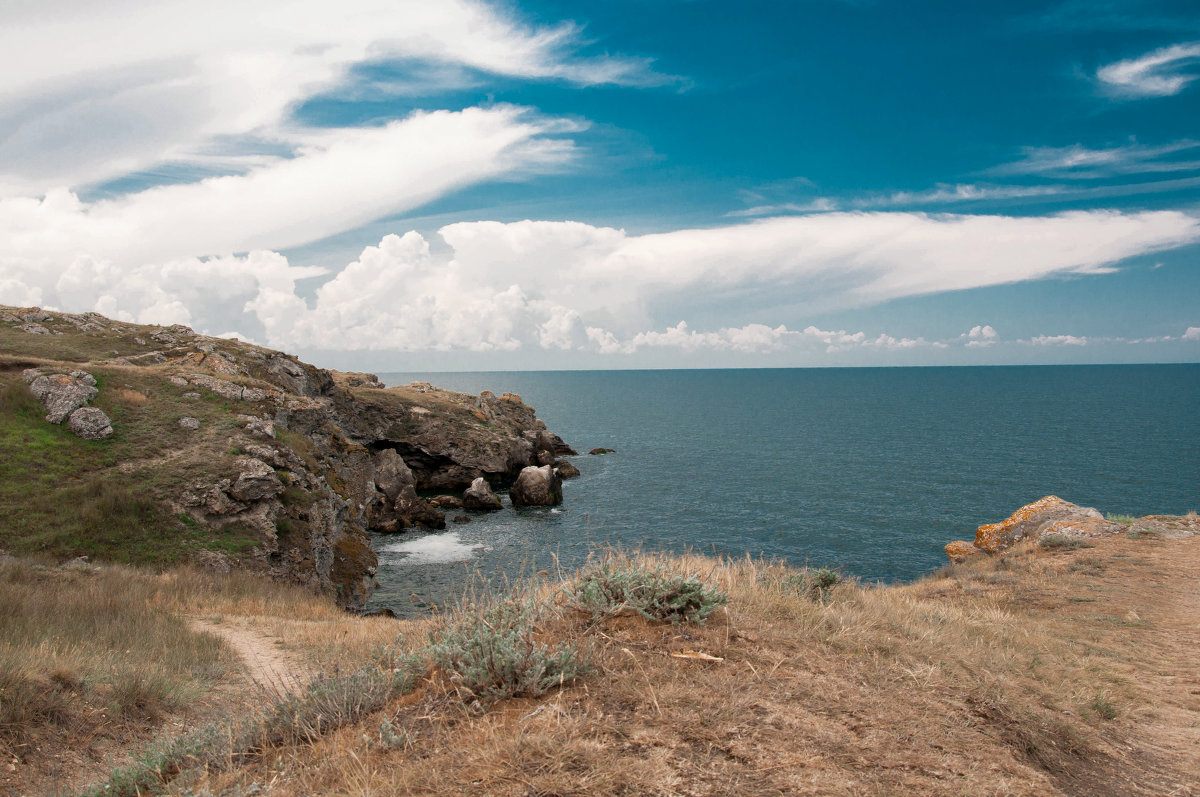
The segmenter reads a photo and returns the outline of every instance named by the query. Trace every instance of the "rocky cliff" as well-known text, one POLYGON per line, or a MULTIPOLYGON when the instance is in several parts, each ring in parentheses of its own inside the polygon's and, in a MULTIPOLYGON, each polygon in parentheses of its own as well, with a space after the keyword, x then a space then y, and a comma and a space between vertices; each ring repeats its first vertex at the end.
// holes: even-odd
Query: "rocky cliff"
POLYGON ((0 547, 62 555, 85 553, 137 561, 155 558, 140 551, 164 551, 167 559, 185 558, 219 568, 248 567, 334 594, 346 607, 362 606, 372 586, 376 559, 368 544, 368 529, 387 532, 413 526, 444 527, 444 515, 418 491, 462 492, 480 478, 497 487, 511 484, 526 467, 553 465, 559 456, 575 453, 514 394, 468 396, 421 383, 387 389, 374 375, 323 370, 286 354, 239 341, 207 337, 182 326, 154 327, 115 321, 96 314, 71 315, 34 308, 0 307, 0 362, 5 420, 13 433, 3 437, 7 488, 0 496, 6 520, 0 523, 0 547), (47 494, 62 490, 79 495, 81 517, 62 519, 72 508, 47 494), (52 529, 35 545, 33 525, 52 529), (34 475, 46 467, 58 475, 53 482, 34 475), (136 527, 122 512, 141 515, 136 527), (137 530, 123 539, 122 528, 137 530))

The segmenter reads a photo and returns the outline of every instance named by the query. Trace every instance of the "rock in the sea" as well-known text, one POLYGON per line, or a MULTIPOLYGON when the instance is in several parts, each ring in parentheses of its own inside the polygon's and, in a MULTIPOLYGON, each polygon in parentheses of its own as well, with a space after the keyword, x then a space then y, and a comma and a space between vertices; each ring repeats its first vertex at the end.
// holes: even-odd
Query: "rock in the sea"
POLYGON ((429 503, 434 506, 441 509, 458 508, 463 508, 464 504, 463 499, 452 495, 438 495, 428 499, 429 503))
POLYGON ((496 496, 487 480, 482 477, 477 477, 463 493, 462 502, 463 508, 489 511, 502 509, 501 500, 496 496))
POLYGON ((261 460, 253 458, 243 458, 236 461, 239 472, 228 493, 240 502, 251 502, 274 496, 283 491, 283 486, 272 468, 261 460))
POLYGON ((470 516, 464 515, 457 515, 452 518, 452 522, 460 524, 470 522, 471 519, 470 516))
POLYGON ((1040 538, 1044 533, 1062 536, 1092 537, 1119 532, 1123 527, 1118 524, 1107 521, 1097 509, 1078 506, 1051 494, 1020 508, 1004 521, 979 526, 973 543, 962 541, 950 543, 944 548, 952 560, 958 561, 971 554, 967 551, 968 546, 989 553, 998 553, 1008 549, 1021 540, 1030 537, 1040 538))
POLYGON ((31 392, 42 404, 47 411, 46 420, 56 424, 62 423, 71 413, 84 405, 98 394, 94 377, 84 371, 74 371, 68 374, 43 374, 34 370, 23 373, 31 392))
POLYGON ((580 476, 580 471, 574 464, 566 460, 557 460, 552 463, 558 472, 559 476, 564 479, 574 478, 580 476))
POLYGON ((562 480, 549 464, 540 467, 528 466, 523 469, 510 489, 510 497, 514 506, 548 506, 562 503, 562 480))
POLYGON ((440 512, 426 501, 417 496, 414 486, 408 485, 401 492, 395 502, 395 515, 402 519, 402 526, 420 526, 436 529, 444 529, 446 525, 444 514, 440 512))
POLYGON ((113 433, 111 421, 103 411, 94 407, 81 407, 71 412, 67 420, 68 428, 79 437, 91 440, 97 440, 110 437, 113 433))
POLYGON ((594 448, 588 452, 591 455, 602 455, 612 453, 616 453, 614 449, 599 447, 594 448))

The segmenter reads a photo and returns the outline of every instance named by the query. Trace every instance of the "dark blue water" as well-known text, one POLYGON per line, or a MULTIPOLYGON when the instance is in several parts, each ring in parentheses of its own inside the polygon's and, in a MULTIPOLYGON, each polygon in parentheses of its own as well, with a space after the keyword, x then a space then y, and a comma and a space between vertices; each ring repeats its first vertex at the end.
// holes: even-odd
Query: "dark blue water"
POLYGON ((977 524, 1002 520, 1018 507, 1049 493, 1114 514, 1182 513, 1200 507, 1200 365, 1100 366, 379 374, 388 385, 419 380, 462 392, 517 392, 554 431, 583 453, 596 446, 617 449, 616 455, 573 457, 583 476, 564 484, 564 506, 482 514, 443 533, 376 537, 380 588, 372 602, 409 613, 457 594, 472 573, 494 576, 576 563, 598 544, 785 558, 793 564, 835 567, 870 581, 911 579, 945 564, 944 543, 972 538, 977 524))

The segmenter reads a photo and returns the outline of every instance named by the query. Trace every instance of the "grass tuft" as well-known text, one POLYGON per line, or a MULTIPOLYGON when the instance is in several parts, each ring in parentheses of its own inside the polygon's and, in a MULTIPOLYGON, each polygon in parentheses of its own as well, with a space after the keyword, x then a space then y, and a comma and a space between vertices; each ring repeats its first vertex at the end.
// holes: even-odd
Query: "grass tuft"
POLYGON ((1094 548, 1094 544, 1081 537, 1070 535, 1049 533, 1041 536, 1038 541, 1038 545, 1044 549, 1068 551, 1085 548, 1094 548))
POLYGON ((445 627, 432 635, 428 650, 432 662, 442 669, 465 702, 485 707, 497 701, 516 696, 537 696, 586 674, 590 668, 585 658, 574 644, 563 642, 552 648, 535 640, 535 625, 546 608, 532 595, 519 592, 513 596, 464 604, 445 627))

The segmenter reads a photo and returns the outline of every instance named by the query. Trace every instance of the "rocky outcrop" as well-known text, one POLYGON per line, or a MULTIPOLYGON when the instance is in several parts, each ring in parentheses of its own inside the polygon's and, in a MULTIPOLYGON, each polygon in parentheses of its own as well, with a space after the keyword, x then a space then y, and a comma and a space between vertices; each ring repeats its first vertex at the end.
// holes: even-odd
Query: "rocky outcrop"
POLYGON ((502 509, 502 503, 489 484, 484 478, 480 477, 475 479, 472 483, 464 492, 462 498, 462 506, 467 509, 490 511, 502 509))
POLYGON ((38 369, 29 369, 22 374, 31 391, 47 411, 45 419, 51 423, 60 424, 73 412, 86 404, 98 395, 97 382, 91 374, 77 370, 66 373, 44 373, 38 369))
MULTIPOLYGON (((442 503, 452 507, 457 495, 482 479, 477 507, 499 505, 490 485, 509 485, 529 466, 539 467, 576 452, 542 423, 518 395, 485 392, 477 396, 438 389, 427 383, 388 388, 373 374, 330 372, 285 354, 234 340, 205 337, 185 326, 155 327, 134 325, 94 315, 49 314, 37 308, 0 308, 0 338, 9 353, 30 358, 29 365, 44 363, 46 341, 17 329, 23 324, 40 324, 65 345, 110 359, 94 359, 86 372, 40 364, 26 373, 26 382, 46 407, 49 420, 60 423, 87 409, 72 426, 87 435, 111 433, 112 424, 87 404, 99 395, 104 402, 163 402, 169 405, 145 414, 135 405, 117 419, 139 419, 136 433, 161 442, 159 450, 139 461, 117 462, 121 480, 144 466, 148 475, 137 487, 163 507, 163 516, 211 533, 222 545, 196 553, 197 561, 252 568, 332 594, 349 607, 363 604, 376 566, 367 534, 417 527, 445 528, 446 517, 418 491, 442 491, 453 496, 442 503), (252 544, 233 553, 226 543, 235 539, 252 544), (22 356, 22 345, 41 347, 22 356)), ((561 483, 553 472, 532 501, 561 502, 561 483)), ((180 528, 163 529, 163 534, 179 534, 180 528)))
POLYGON ((511 487, 509 493, 514 506, 550 506, 562 503, 562 482, 556 471, 549 465, 539 467, 533 466, 525 467, 511 487))
POLYGON ((1116 533, 1124 530, 1125 526, 1105 520, 1099 510, 1079 506, 1051 495, 1020 508, 1004 521, 978 526, 974 542, 956 541, 945 546, 946 553, 952 561, 960 561, 978 552, 999 553, 1026 538, 1041 539, 1045 534, 1066 537, 1093 537, 1116 533))
POLYGON ((110 437, 114 433, 111 421, 102 410, 92 407, 81 407, 70 413, 67 420, 68 428, 79 437, 90 440, 98 440, 110 437))

